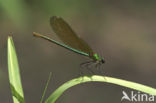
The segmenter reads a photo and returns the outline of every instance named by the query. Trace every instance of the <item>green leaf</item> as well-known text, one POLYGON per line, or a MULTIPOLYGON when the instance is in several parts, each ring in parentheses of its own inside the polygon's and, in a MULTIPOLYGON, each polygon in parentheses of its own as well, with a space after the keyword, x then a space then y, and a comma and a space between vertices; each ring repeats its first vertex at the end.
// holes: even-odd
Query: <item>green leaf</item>
POLYGON ((51 94, 48 98, 45 103, 55 103, 56 100, 61 96, 63 92, 69 88, 71 88, 71 87, 76 85, 79 84, 87 82, 105 82, 114 84, 130 88, 136 90, 147 93, 153 95, 155 95, 156 97, 156 89, 152 88, 148 86, 143 85, 138 83, 133 82, 120 79, 110 77, 102 76, 92 75, 94 76, 89 77, 87 76, 81 77, 74 79, 71 80, 67 82, 62 85, 51 94))
POLYGON ((13 41, 11 36, 9 36, 8 39, 8 65, 9 79, 11 90, 13 98, 14 103, 25 103, 24 98, 24 97, 21 81, 19 67, 17 58, 15 49, 13 41))
POLYGON ((50 72, 46 85, 41 98, 40 103, 43 103, 43 100, 45 96, 45 94, 47 90, 51 77, 52 73, 50 72))

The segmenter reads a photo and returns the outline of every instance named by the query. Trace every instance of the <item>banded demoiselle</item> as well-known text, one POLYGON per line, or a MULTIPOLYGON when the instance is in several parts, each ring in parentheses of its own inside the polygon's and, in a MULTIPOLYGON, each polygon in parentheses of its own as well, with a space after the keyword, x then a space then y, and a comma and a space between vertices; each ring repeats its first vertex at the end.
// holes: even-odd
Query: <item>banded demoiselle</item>
POLYGON ((42 38, 51 42, 64 48, 76 53, 90 58, 91 59, 93 60, 88 62, 86 62, 82 64, 90 63, 94 63, 97 65, 95 66, 103 64, 105 62, 103 58, 99 57, 99 55, 93 51, 89 45, 82 39, 76 35, 76 34, 71 28, 68 23, 64 21, 61 17, 54 16, 50 18, 50 24, 52 28, 56 34, 62 41, 64 43, 61 43, 44 35, 34 32, 33 33, 34 36, 42 38))

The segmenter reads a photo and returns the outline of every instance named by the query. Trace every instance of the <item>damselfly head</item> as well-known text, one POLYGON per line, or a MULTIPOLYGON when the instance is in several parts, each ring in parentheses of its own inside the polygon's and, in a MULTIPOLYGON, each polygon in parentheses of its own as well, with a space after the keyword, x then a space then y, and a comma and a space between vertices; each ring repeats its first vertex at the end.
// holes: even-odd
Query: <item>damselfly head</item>
POLYGON ((104 58, 101 58, 101 62, 102 64, 106 62, 105 61, 104 58))

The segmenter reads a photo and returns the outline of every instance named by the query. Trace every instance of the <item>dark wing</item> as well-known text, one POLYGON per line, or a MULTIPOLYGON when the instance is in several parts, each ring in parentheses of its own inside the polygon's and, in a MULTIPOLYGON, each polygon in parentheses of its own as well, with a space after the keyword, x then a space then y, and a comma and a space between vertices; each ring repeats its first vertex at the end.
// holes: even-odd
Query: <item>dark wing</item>
POLYGON ((91 53, 93 52, 91 48, 86 42, 76 35, 76 34, 71 28, 62 18, 55 16, 54 16, 50 18, 50 23, 52 28, 59 38, 67 45, 73 48, 86 53, 91 53))

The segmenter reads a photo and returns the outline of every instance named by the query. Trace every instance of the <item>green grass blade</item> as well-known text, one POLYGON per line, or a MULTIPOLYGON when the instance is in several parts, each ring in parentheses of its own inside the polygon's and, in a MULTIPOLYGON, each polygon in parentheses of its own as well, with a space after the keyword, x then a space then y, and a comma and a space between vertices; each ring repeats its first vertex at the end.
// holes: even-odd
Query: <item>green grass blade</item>
POLYGON ((41 98, 40 103, 43 103, 43 100, 45 96, 45 94, 47 90, 51 77, 52 73, 50 72, 46 85, 41 98))
POLYGON ((8 39, 8 67, 9 77, 9 81, 10 85, 13 98, 14 103, 25 103, 24 98, 24 97, 21 81, 19 67, 17 58, 15 49, 13 41, 11 36, 9 36, 8 39))
POLYGON ((156 97, 156 89, 152 88, 148 86, 143 85, 138 83, 133 82, 120 79, 109 77, 103 76, 99 76, 95 75, 90 77, 86 76, 82 77, 84 78, 80 77, 75 79, 73 79, 67 82, 62 85, 51 94, 48 98, 45 103, 55 103, 56 100, 61 96, 63 92, 69 88, 71 88, 71 87, 76 85, 79 84, 87 82, 105 82, 114 84, 122 86, 136 90, 147 93, 153 95, 155 95, 156 97))

